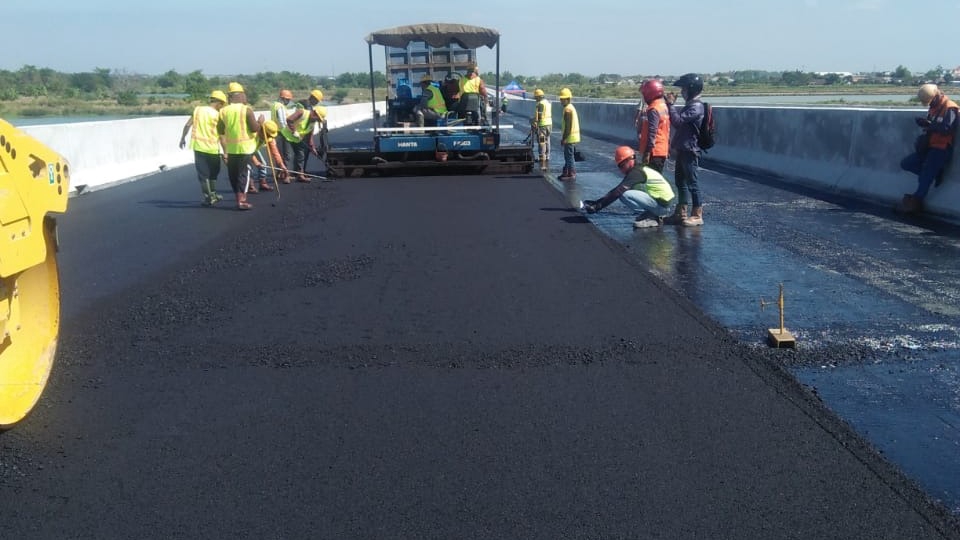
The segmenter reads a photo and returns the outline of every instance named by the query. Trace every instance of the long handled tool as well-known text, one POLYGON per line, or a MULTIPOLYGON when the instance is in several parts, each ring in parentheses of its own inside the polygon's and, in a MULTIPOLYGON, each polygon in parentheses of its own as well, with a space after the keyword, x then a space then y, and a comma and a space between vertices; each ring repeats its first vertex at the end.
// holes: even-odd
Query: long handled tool
MULTIPOLYGON (((299 173, 297 174, 302 174, 305 176, 322 180, 328 180, 328 178, 324 176, 308 174, 309 173, 299 173)), ((266 167, 269 169, 276 170, 284 170, 282 169, 271 166, 266 167)), ((272 160, 271 158, 271 162, 272 164, 272 160)))

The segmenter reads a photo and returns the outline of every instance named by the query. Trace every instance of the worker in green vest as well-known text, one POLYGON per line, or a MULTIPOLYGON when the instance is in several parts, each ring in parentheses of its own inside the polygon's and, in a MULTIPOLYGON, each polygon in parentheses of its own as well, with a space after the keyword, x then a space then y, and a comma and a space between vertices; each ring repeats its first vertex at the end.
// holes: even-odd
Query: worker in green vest
MULTIPOLYGON (((300 140, 299 135, 288 127, 287 121, 287 117, 295 113, 301 106, 298 102, 293 99, 293 95, 291 91, 286 88, 280 91, 278 100, 271 105, 271 119, 275 122, 279 129, 279 135, 276 140, 279 152, 283 160, 285 167, 292 168, 294 163, 294 145, 300 140)), ((284 178, 283 183, 290 183, 290 178, 284 178)))
POLYGON ((238 82, 231 82, 228 86, 228 104, 219 111, 218 129, 221 139, 221 143, 226 151, 226 162, 229 179, 236 198, 237 210, 249 210, 253 206, 247 202, 247 192, 249 179, 248 168, 251 163, 251 158, 257 148, 255 136, 260 129, 260 124, 252 108, 248 105, 244 89, 238 82))
POLYGON ((430 120, 435 121, 446 116, 447 110, 445 102, 440 89, 433 85, 433 79, 431 75, 425 74, 421 79, 420 83, 421 87, 421 96, 417 105, 414 109, 417 125, 423 128, 426 120, 430 120))

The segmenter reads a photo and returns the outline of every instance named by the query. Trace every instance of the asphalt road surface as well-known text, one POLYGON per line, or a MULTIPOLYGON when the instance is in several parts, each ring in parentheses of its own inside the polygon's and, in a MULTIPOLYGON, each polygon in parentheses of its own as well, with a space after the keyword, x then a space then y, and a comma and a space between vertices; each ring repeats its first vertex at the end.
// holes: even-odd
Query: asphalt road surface
POLYGON ((649 263, 571 210, 564 195, 539 176, 358 179, 282 187, 282 194, 254 194, 252 212, 201 208, 192 169, 187 166, 71 200, 69 213, 61 218, 63 309, 60 356, 40 405, 24 423, 0 436, 0 496, 4 538, 545 538, 958 538, 956 520, 881 456, 775 360, 735 336, 650 271, 649 263))

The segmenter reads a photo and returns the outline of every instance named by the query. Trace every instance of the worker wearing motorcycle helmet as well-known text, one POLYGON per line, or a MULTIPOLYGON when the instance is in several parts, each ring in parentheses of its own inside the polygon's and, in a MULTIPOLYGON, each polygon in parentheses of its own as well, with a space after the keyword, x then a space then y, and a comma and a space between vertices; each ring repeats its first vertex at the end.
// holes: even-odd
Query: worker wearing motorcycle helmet
POLYGON ((537 145, 539 154, 538 159, 541 165, 541 170, 545 172, 549 169, 548 165, 550 154, 550 139, 552 128, 552 105, 550 101, 545 98, 545 92, 541 89, 537 88, 534 92, 534 97, 536 102, 532 128, 537 137, 537 145))
POLYGON ((620 171, 624 176, 621 182, 599 199, 582 201, 580 207, 582 211, 591 214, 598 212, 618 199, 636 213, 634 228, 648 228, 659 227, 663 222, 663 217, 673 213, 676 198, 670 183, 657 170, 639 163, 635 150, 628 146, 619 146, 614 153, 614 161, 620 171))
POLYGON ((951 161, 956 128, 958 120, 958 105, 942 92, 936 84, 926 83, 919 88, 917 96, 920 102, 929 108, 927 114, 916 118, 916 123, 923 131, 916 141, 914 151, 901 161, 901 169, 917 175, 918 185, 914 193, 904 194, 901 201, 895 209, 902 213, 915 213, 922 210, 924 201, 931 186, 939 186, 942 181, 945 167, 951 161))
POLYGON ((580 130, 578 114, 572 102, 572 91, 568 88, 562 88, 558 95, 560 103, 563 108, 561 127, 561 143, 563 148, 564 164, 562 174, 557 178, 561 180, 576 180, 575 155, 576 157, 576 146, 580 141, 580 130))
POLYGON ((662 173, 669 152, 670 130, 670 120, 669 109, 664 97, 663 83, 657 79, 647 79, 642 83, 640 90, 646 105, 638 126, 638 134, 639 142, 638 149, 642 156, 641 163, 662 173))
POLYGON ((673 92, 666 95, 666 100, 669 105, 671 129, 676 131, 672 141, 676 156, 676 172, 675 177, 679 202, 676 213, 667 219, 667 223, 689 226, 699 226, 703 224, 703 204, 698 184, 699 158, 701 151, 698 145, 698 138, 705 110, 700 98, 703 88, 702 78, 694 73, 687 73, 674 82, 673 86, 680 88, 684 103, 682 107, 675 104, 676 96, 673 92), (691 213, 687 215, 688 204, 692 205, 691 213))

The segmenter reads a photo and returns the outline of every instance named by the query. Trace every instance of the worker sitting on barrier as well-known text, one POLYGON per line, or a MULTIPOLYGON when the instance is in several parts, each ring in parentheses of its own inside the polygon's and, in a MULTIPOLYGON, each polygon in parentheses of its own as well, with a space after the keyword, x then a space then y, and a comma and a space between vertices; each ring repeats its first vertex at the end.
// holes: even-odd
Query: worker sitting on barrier
POLYGON ((433 80, 429 74, 425 74, 421 79, 421 97, 414 109, 417 125, 422 128, 425 125, 426 121, 430 121, 431 125, 437 125, 437 120, 446 116, 447 112, 447 108, 443 97, 440 90, 432 84, 433 80))

